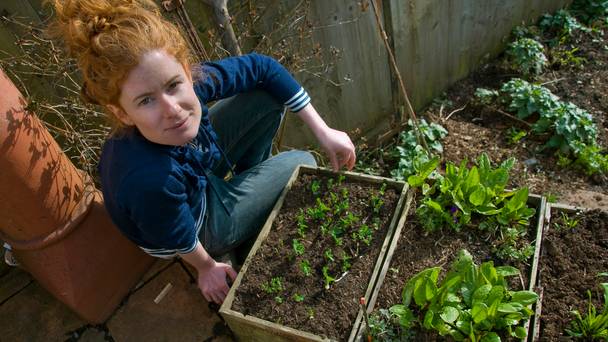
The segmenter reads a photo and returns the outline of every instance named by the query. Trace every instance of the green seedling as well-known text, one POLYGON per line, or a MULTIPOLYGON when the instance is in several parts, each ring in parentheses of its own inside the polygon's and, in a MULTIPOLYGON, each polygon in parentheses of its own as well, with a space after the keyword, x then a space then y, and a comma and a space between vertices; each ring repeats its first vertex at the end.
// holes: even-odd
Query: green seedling
POLYGON ((294 301, 299 303, 300 302, 304 301, 305 297, 306 296, 296 293, 294 293, 292 297, 294 301))
POLYGON ((309 260, 302 260, 300 263, 300 269, 304 275, 305 276, 307 277, 311 275, 311 267, 309 262, 307 261, 309 260))
POLYGON ((353 232, 353 236, 352 236, 354 240, 359 240, 364 243, 364 244, 369 246, 372 240, 373 236, 373 230, 369 228, 369 226, 365 224, 364 224, 360 226, 360 228, 355 232, 353 232))
POLYGON ((347 272, 352 266, 350 262, 350 261, 352 258, 345 253, 347 252, 343 252, 341 256, 341 268, 342 272, 347 272))
POLYGON ((275 296, 274 300, 275 300, 276 303, 281 304, 283 303, 283 298, 280 296, 275 296))
POLYGON ((315 313, 314 309, 309 307, 307 310, 308 319, 314 319, 315 315, 315 313))
POLYGON ((575 228, 578 224, 579 220, 575 214, 571 216, 564 212, 560 212, 561 220, 561 224, 559 223, 555 223, 555 226, 557 230, 571 230, 575 228))
MULTIPOLYGON (((608 283, 601 283, 604 299, 604 307, 601 313, 597 313, 597 310, 595 306, 592 302, 592 298, 591 291, 587 291, 588 297, 588 307, 587 314, 583 317, 576 309, 571 312, 575 317, 566 331, 569 336, 590 341, 593 340, 608 340, 608 283)), ((599 276, 607 276, 608 274, 604 273, 600 273, 599 276)))
POLYGON ((333 252, 332 253, 331 249, 326 249, 324 252, 324 256, 328 261, 332 261, 333 263, 334 259, 333 252))
POLYGON ((333 238, 334 242, 337 246, 341 246, 343 243, 342 234, 343 236, 344 232, 341 228, 337 227, 333 227, 329 232, 330 236, 333 238))
POLYGON ((329 272, 329 265, 328 267, 327 265, 322 268, 322 274, 324 278, 324 287, 325 289, 329 289, 331 284, 334 282, 335 282, 335 278, 330 275, 329 272))
POLYGON ((514 127, 511 127, 507 132, 508 138, 508 142, 511 144, 516 144, 523 138, 528 134, 525 130, 520 130, 514 127))
POLYGON ((278 293, 284 290, 282 282, 282 277, 274 277, 268 282, 266 282, 261 285, 263 291, 267 293, 267 294, 271 294, 278 293))
POLYGON ((292 242, 292 248, 296 256, 298 256, 303 255, 305 251, 305 247, 303 243, 297 239, 293 239, 292 242))
POLYGON ((314 196, 316 196, 320 194, 320 189, 321 185, 319 181, 317 180, 313 180, 311 183, 311 191, 314 196))

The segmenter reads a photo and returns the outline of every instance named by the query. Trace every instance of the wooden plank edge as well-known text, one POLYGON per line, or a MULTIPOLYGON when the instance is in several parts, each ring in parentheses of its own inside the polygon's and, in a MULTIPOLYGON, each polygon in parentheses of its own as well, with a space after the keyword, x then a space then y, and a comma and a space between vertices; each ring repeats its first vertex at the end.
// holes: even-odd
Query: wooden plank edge
MULTIPOLYGON (((538 268, 541 253, 542 243, 542 238, 544 230, 544 225, 547 207, 547 202, 546 197, 540 195, 537 212, 538 217, 537 220, 536 229, 535 248, 529 282, 528 289, 530 291, 536 292, 538 268)), ((529 341, 530 336, 534 336, 536 329, 536 325, 537 319, 540 315, 540 311, 538 311, 541 306, 540 299, 540 295, 539 298, 535 304, 535 313, 533 317, 525 323, 525 328, 528 333, 527 338, 529 341)))
MULTIPOLYGON (((370 313, 370 304, 371 298, 376 288, 376 284, 378 281, 382 282, 383 275, 381 271, 383 267, 385 258, 390 248, 391 243, 394 238, 394 234, 398 231, 401 231, 400 225, 404 223, 402 219, 404 208, 407 203, 406 199, 409 193, 409 184, 403 182, 399 182, 402 187, 400 196, 382 246, 374 267, 372 274, 368 283, 368 287, 365 294, 365 298, 366 302, 365 307, 366 312, 370 313)), ((360 330, 360 325, 363 324, 363 318, 364 312, 360 309, 353 325, 348 341, 353 342, 358 338, 360 330)))

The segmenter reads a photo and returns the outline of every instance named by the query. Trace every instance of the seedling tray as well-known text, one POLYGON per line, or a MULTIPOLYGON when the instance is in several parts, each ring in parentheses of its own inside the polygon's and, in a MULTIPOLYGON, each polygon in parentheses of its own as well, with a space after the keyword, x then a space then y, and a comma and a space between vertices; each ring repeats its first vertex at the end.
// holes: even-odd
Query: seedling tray
MULTIPOLYGON (((286 197, 295 181, 303 175, 314 175, 334 177, 342 174, 345 178, 345 182, 352 182, 365 183, 380 187, 382 183, 386 184, 387 188, 395 190, 399 197, 395 209, 392 214, 386 235, 377 237, 382 242, 379 254, 374 264, 373 270, 369 279, 360 280, 366 285, 364 298, 369 302, 387 252, 394 233, 400 231, 405 221, 405 214, 408 210, 406 203, 406 199, 409 187, 406 183, 395 181, 391 179, 351 172, 335 173, 326 169, 309 167, 301 165, 294 172, 270 214, 220 309, 220 313, 239 341, 327 341, 333 339, 322 335, 300 330, 236 311, 233 307, 237 291, 249 269, 256 254, 260 250, 273 227, 274 222, 282 208, 286 197)), ((347 341, 353 341, 363 316, 362 310, 358 310, 356 318, 352 324, 351 332, 347 341)), ((349 301, 358 301, 360 298, 348 298, 349 301)))

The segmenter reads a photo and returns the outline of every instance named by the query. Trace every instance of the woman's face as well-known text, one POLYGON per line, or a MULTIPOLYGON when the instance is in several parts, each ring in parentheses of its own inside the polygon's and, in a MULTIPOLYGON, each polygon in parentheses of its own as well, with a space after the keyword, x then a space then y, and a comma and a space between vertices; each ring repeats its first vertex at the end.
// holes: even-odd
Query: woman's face
POLYGON ((201 118, 201 105, 194 91, 191 76, 175 58, 162 50, 153 50, 142 55, 139 63, 128 75, 122 86, 119 101, 121 108, 111 105, 107 106, 127 126, 136 126, 144 137, 153 142, 160 144, 177 146, 185 144, 194 138, 197 134, 201 118))

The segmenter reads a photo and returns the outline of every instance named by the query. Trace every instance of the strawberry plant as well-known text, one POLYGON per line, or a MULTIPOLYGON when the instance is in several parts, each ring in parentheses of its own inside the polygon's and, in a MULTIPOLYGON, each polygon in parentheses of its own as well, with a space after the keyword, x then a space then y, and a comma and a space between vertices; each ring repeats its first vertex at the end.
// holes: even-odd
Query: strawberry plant
POLYGON ((527 76, 540 74, 545 66, 547 65, 547 59, 544 53, 544 49, 542 44, 535 40, 530 38, 520 38, 508 45, 506 52, 513 68, 522 74, 527 76))
POLYGON ((556 38, 549 43, 552 45, 559 45, 564 43, 572 36, 575 31, 579 30, 585 32, 590 32, 590 29, 580 23, 575 17, 571 15, 569 11, 561 9, 554 14, 546 14, 542 16, 539 25, 542 30, 553 34, 556 38))
POLYGON ((532 246, 522 241, 527 232, 529 221, 535 211, 527 206, 528 188, 523 188, 509 192, 505 190, 514 159, 505 160, 498 168, 493 168, 487 155, 481 154, 476 165, 468 169, 466 159, 458 166, 449 162, 446 165, 444 177, 435 171, 439 164, 439 158, 434 158, 419 169, 419 174, 408 177, 408 183, 415 188, 421 188, 423 199, 415 212, 425 230, 432 231, 446 228, 458 231, 465 227, 489 232, 495 237, 494 244, 497 254, 504 258, 524 261, 530 257, 533 250, 532 246), (481 221, 475 226, 470 223, 474 214, 481 221), (433 178, 428 176, 435 174, 433 178))
MULTIPOLYGON (((415 172, 414 164, 427 162, 432 156, 427 153, 425 149, 421 146, 417 140, 413 124, 410 120, 406 129, 400 133, 398 141, 398 146, 390 153, 393 158, 398 158, 397 168, 390 171, 392 177, 398 180, 404 180, 415 172)), ((420 119, 418 124, 422 135, 425 139, 429 148, 434 156, 443 153, 443 148, 441 141, 448 133, 446 129, 440 125, 435 123, 428 124, 425 119, 420 119)))
MULTIPOLYGON (((531 305, 536 302, 538 295, 530 291, 510 291, 505 278, 519 275, 519 270, 510 266, 494 266, 492 261, 482 263, 479 267, 474 263, 471 255, 465 250, 461 250, 448 273, 440 279, 441 267, 434 267, 423 270, 409 280, 405 285, 402 292, 402 304, 393 305, 389 310, 391 315, 373 314, 370 323, 370 332, 373 334, 398 335, 393 332, 387 333, 390 326, 399 331, 408 331, 422 328, 435 331, 442 336, 448 336, 457 341, 499 341, 503 338, 513 337, 525 340, 527 332, 523 325, 532 315, 531 305), (382 317, 393 317, 392 321, 387 323, 382 317)), ((375 335, 376 339, 380 340, 380 336, 375 335)))
POLYGON ((604 173, 608 172, 608 158, 602 148, 597 145, 597 128, 590 113, 569 102, 563 102, 546 88, 542 86, 533 84, 523 80, 515 78, 504 84, 498 92, 479 88, 476 93, 480 97, 480 101, 489 101, 494 97, 502 104, 506 106, 507 111, 516 113, 518 118, 525 119, 535 114, 539 117, 532 125, 532 131, 537 134, 549 133, 552 134, 543 147, 557 150, 564 159, 569 155, 573 155, 576 160, 575 164, 581 167, 587 174, 604 173))

